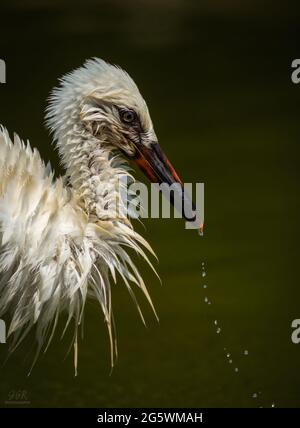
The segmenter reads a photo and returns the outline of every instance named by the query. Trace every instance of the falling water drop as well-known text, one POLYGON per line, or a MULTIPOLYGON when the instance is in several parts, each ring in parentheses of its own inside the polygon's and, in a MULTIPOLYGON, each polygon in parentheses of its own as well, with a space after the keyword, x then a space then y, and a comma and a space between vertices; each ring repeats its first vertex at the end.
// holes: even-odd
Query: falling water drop
MULTIPOLYGON (((224 351, 227 358, 228 363, 232 365, 232 370, 233 368, 234 373, 239 373, 239 368, 234 365, 233 366, 233 361, 231 355, 228 351, 226 347, 223 347, 224 351)), ((216 334, 220 334, 222 329, 221 328, 217 319, 214 319, 213 322, 214 325, 216 330, 215 329, 216 334)), ((203 261, 201 264, 201 277, 204 278, 208 275, 207 274, 205 268, 205 264, 203 261)), ((246 356, 250 355, 248 349, 243 349, 240 351, 242 355, 246 356)), ((261 394, 261 391, 257 391, 259 392, 256 392, 251 395, 252 399, 257 399, 259 394, 261 394)), ((204 296, 204 301, 207 305, 211 305, 212 303, 207 296, 204 296)), ((206 283, 202 285, 203 289, 207 289, 208 285, 206 283)), ((271 403, 271 408, 275 407, 275 403, 271 403)), ((205 281, 204 279, 203 282, 205 281)))
POLYGON ((275 407, 275 403, 272 403, 271 406, 273 409, 275 407))

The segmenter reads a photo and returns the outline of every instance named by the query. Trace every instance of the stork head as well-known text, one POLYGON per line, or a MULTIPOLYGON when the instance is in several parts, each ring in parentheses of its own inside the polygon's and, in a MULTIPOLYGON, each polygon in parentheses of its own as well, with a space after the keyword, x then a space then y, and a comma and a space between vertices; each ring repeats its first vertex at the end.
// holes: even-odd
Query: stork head
POLYGON ((135 83, 127 73, 119 67, 111 65, 102 60, 95 58, 85 62, 83 66, 68 74, 61 79, 61 85, 53 91, 48 109, 47 120, 48 125, 52 131, 64 163, 67 169, 71 153, 82 150, 82 139, 88 143, 88 150, 92 151, 99 144, 111 152, 117 152, 127 159, 133 161, 145 174, 152 182, 172 184, 178 183, 177 190, 185 203, 187 197, 184 193, 180 178, 159 145, 146 103, 139 91, 135 83))

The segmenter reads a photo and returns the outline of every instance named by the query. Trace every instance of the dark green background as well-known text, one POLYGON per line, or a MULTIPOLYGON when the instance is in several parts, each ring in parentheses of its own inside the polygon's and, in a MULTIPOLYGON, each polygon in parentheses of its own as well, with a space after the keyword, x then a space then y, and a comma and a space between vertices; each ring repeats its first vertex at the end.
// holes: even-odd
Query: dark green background
MULTIPOLYGON (((291 321, 300 317, 299 257, 299 86, 291 84, 291 60, 300 57, 299 14, 294 3, 286 2, 277 7, 270 2, 252 1, 188 1, 180 0, 69 2, 32 0, 1 5, 0 56, 7 61, 7 85, 0 85, 0 122, 39 149, 46 160, 51 160, 56 172, 60 173, 57 154, 43 125, 43 118, 47 95, 59 76, 79 65, 88 57, 98 56, 125 68, 136 81, 148 103, 160 142, 185 182, 205 182, 205 236, 201 239, 195 231, 187 231, 180 220, 147 220, 145 234, 158 254, 163 287, 143 264, 141 269, 160 316, 160 324, 156 324, 147 306, 143 304, 149 327, 144 328, 122 283, 113 288, 113 296, 119 343, 119 362, 110 376, 108 339, 100 308, 91 301, 87 307, 84 338, 79 351, 79 376, 74 378, 72 352, 65 358, 72 334, 60 341, 59 332, 47 353, 41 356, 30 377, 27 375, 34 353, 34 335, 30 337, 0 370, 0 406, 15 405, 8 401, 12 391, 26 390, 32 406, 272 406, 300 406, 300 347, 291 343, 291 321), (214 319, 218 320, 222 328, 220 336, 215 333, 214 319), (201 278, 201 262, 205 262, 207 274, 205 280, 201 278), (233 364, 227 362, 224 347, 232 354, 233 364), (211 307, 204 303, 205 295, 212 301, 211 307), (249 350, 249 356, 243 356, 243 349, 249 350), (251 394, 260 393, 256 400, 251 394)), ((8 347, 0 344, 0 358, 4 361, 8 347)))

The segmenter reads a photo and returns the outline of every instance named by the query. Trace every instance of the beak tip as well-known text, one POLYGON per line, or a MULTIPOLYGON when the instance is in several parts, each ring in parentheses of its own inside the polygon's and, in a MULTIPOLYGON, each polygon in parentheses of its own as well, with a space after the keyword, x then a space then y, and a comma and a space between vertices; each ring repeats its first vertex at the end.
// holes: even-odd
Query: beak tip
POLYGON ((198 232, 200 236, 203 236, 204 234, 204 223, 202 223, 199 228, 198 232))

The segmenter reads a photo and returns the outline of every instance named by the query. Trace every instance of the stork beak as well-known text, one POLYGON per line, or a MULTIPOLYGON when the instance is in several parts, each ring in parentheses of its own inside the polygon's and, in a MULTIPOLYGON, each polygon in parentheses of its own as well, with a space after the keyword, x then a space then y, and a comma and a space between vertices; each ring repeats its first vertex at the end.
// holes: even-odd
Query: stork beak
POLYGON ((151 182, 161 184, 166 183, 168 187, 172 185, 172 192, 168 191, 164 193, 164 186, 160 186, 161 190, 170 200, 175 209, 181 212, 182 217, 189 221, 194 221, 196 218, 196 209, 195 205, 188 194, 185 192, 183 184, 177 173, 158 143, 153 141, 150 145, 140 145, 137 147, 137 155, 134 160, 134 161, 151 182))

